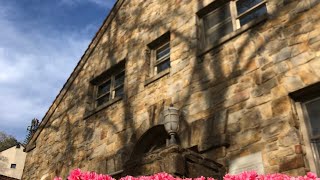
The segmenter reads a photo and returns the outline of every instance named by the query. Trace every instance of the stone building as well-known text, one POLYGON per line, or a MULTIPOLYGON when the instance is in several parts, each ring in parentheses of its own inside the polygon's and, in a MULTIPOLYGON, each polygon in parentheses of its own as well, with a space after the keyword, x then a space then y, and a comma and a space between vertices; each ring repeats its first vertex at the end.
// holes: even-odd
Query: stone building
POLYGON ((212 170, 221 173, 237 173, 244 170, 255 170, 262 174, 278 172, 294 175, 304 175, 308 170, 319 173, 320 98, 320 7, 319 0, 142 0, 118 0, 41 122, 40 126, 27 147, 27 156, 23 179, 51 179, 56 175, 66 177, 70 170, 76 168, 119 176, 131 173, 138 175, 167 170, 178 175, 192 175, 194 170, 207 168, 208 172, 200 172, 206 175, 212 170), (164 111, 171 105, 179 110, 179 130, 176 136, 178 146, 172 145, 168 147, 168 135, 163 127, 164 111), (185 162, 182 166, 177 162, 185 162))

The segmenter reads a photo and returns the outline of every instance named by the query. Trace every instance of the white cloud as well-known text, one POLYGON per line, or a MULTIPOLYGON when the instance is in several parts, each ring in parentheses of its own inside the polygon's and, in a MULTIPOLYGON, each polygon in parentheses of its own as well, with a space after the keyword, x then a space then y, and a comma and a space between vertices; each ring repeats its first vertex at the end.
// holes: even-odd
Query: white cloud
POLYGON ((1 29, 0 38, 0 125, 0 131, 5 131, 15 136, 20 140, 24 139, 25 130, 32 118, 36 117, 40 119, 42 118, 67 79, 78 61, 87 47, 91 39, 87 36, 85 32, 68 32, 60 33, 53 30, 49 31, 43 31, 41 25, 33 22, 29 27, 25 23, 22 31, 20 22, 16 22, 8 20, 8 13, 10 14, 13 9, 0 7, 0 25, 1 29))

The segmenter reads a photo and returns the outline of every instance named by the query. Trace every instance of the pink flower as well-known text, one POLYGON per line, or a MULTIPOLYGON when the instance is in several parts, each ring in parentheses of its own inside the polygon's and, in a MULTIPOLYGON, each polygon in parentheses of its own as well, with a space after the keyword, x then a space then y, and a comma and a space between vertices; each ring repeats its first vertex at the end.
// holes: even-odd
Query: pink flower
POLYGON ((90 173, 91 172, 82 172, 81 176, 81 180, 91 180, 90 173))
POLYGON ((243 172, 239 174, 235 175, 227 174, 224 176, 224 180, 258 180, 259 178, 259 177, 255 171, 246 171, 244 172, 243 172))
MULTIPOLYGON (((247 172, 243 172, 239 174, 235 175, 227 174, 224 176, 224 180, 320 180, 315 174, 310 172, 305 175, 306 176, 292 177, 284 174, 276 173, 277 174, 259 175, 254 171, 251 171, 247 172)), ((174 177, 171 175, 164 172, 163 172, 148 176, 143 176, 137 177, 129 176, 123 177, 119 180, 215 180, 214 178, 208 177, 206 178, 202 176, 197 178, 184 178, 174 177)), ((115 179, 108 175, 98 174, 94 172, 83 172, 82 173, 80 169, 76 169, 72 171, 71 170, 70 176, 69 174, 68 180, 115 180, 115 179)), ((59 177, 55 177, 54 180, 61 180, 63 179, 59 177)))
POLYGON ((202 176, 201 177, 195 178, 193 179, 196 180, 206 180, 206 178, 202 176))
POLYGON ((317 177, 314 173, 310 172, 308 172, 306 176, 307 178, 315 180, 320 179, 318 178, 317 177))
POLYGON ((123 177, 119 180, 137 180, 139 179, 132 176, 126 176, 124 177, 123 177))
POLYGON ((69 176, 68 175, 68 180, 81 180, 81 175, 82 173, 80 169, 76 169, 72 171, 71 172, 69 176))

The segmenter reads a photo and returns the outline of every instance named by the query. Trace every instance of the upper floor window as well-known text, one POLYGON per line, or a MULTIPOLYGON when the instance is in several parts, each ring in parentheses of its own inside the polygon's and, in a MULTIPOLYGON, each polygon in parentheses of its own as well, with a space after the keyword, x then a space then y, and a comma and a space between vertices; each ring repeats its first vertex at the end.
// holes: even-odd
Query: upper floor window
POLYGON ((11 164, 10 168, 13 169, 17 168, 16 167, 16 164, 11 164))
POLYGON ((124 64, 123 62, 113 67, 99 76, 93 80, 93 84, 95 85, 95 101, 96 107, 99 107, 115 99, 117 99, 123 97, 124 93, 125 68, 124 64))
POLYGON ((170 33, 168 32, 163 35, 152 42, 148 45, 150 53, 150 65, 151 73, 150 71, 151 76, 154 75, 161 73, 170 68, 170 33))
POLYGON ((200 11, 198 13, 203 31, 206 42, 209 43, 215 42, 217 41, 226 35, 236 30, 252 21, 253 21, 265 16, 267 13, 266 0, 233 0, 229 1, 225 0, 219 0, 215 1, 200 11))
POLYGON ((156 74, 161 72, 169 68, 170 68, 170 42, 166 41, 168 42, 165 42, 160 46, 156 49, 155 50, 155 56, 154 69, 156 74))
POLYGON ((266 14, 267 14, 266 1, 264 0, 237 0, 236 2, 235 0, 237 10, 236 12, 237 14, 236 19, 238 26, 242 26, 253 20, 254 20, 266 14))

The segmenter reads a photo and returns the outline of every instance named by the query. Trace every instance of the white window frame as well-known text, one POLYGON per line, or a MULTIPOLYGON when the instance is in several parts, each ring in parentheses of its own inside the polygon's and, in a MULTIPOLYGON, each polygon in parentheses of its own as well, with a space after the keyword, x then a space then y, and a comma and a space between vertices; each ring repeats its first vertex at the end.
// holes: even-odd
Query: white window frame
POLYGON ((171 65, 170 59, 171 49, 170 44, 170 40, 166 40, 168 41, 162 42, 164 43, 159 46, 153 49, 152 50, 152 60, 151 58, 152 63, 153 75, 157 75, 158 74, 162 72, 158 72, 157 66, 162 63, 166 61, 169 61, 169 66, 170 64, 169 69, 171 65), (162 57, 163 58, 157 59, 157 51, 163 47, 167 45, 169 45, 169 49, 170 49, 169 53, 162 57))
POLYGON ((171 44, 170 31, 168 31, 147 45, 147 51, 146 49, 147 58, 147 62, 149 65, 149 72, 148 74, 149 78, 154 78, 166 74, 170 71, 171 65, 171 44), (157 51, 168 44, 169 46, 169 53, 160 59, 157 59, 157 51), (157 66, 165 61, 169 61, 169 67, 166 69, 160 72, 158 72, 157 66))

